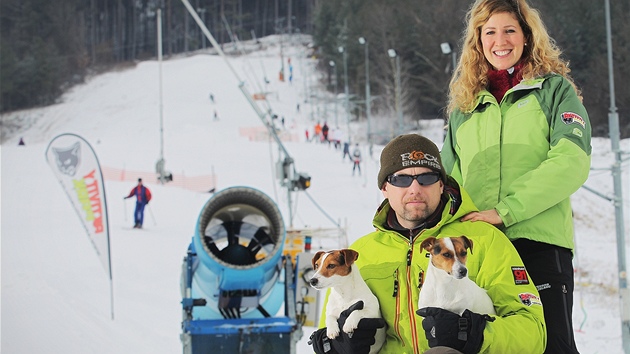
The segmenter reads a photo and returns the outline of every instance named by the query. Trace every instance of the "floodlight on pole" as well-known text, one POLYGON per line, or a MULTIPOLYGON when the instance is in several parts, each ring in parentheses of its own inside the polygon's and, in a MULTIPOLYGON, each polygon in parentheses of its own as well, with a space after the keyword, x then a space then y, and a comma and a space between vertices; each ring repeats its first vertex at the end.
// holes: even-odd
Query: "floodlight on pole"
POLYGON ((337 72, 337 68, 334 61, 330 60, 332 61, 329 61, 329 65, 334 68, 334 75, 335 79, 334 83, 334 104, 335 110, 334 108, 335 116, 335 128, 338 128, 338 116, 337 111, 338 113, 337 106, 337 87, 338 79, 337 72))
POLYGON ((156 164, 156 172, 159 181, 162 185, 167 181, 165 169, 164 148, 163 101, 163 86, 162 63, 163 54, 162 51, 162 16, 160 7, 157 10, 157 41, 159 77, 159 121, 160 143, 160 156, 156 164))
MULTIPOLYGON (((456 53, 454 49, 452 49, 450 43, 446 42, 444 42, 440 44, 441 50, 444 55, 451 55, 452 62, 452 66, 451 71, 454 71, 456 66, 456 53)), ((447 67, 444 71, 448 73, 448 65, 447 67)))
POLYGON ((369 64, 369 56, 368 43, 364 37, 360 37, 358 40, 361 45, 364 45, 365 49, 365 92, 366 108, 367 130, 367 138, 369 146, 371 147, 371 106, 370 87, 369 64))
POLYGON ((451 48, 449 43, 447 42, 441 43, 441 49, 443 54, 447 55, 451 53, 451 48))
POLYGON ((403 117, 401 103, 401 77, 400 58, 394 49, 388 49, 388 53, 389 57, 395 60, 395 103, 399 124, 399 130, 398 134, 401 135, 403 132, 403 117))
POLYGON ((350 125, 349 123, 350 121, 349 92, 347 72, 347 52, 342 45, 338 47, 339 54, 341 52, 343 57, 344 73, 344 86, 345 104, 346 116, 347 126, 348 142, 352 141, 351 140, 350 125))

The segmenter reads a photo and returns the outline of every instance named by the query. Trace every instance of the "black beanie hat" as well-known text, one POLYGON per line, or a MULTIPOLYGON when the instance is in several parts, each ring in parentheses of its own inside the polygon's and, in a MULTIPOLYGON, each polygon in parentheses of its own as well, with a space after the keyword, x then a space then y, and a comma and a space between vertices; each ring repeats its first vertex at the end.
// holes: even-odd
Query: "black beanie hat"
POLYGON ((446 173, 442 164, 440 154, 436 145, 429 139, 417 134, 407 134, 398 136, 389 142, 384 148, 381 153, 380 160, 380 170, 378 174, 378 184, 379 190, 383 186, 388 176, 403 169, 413 167, 425 167, 440 173, 442 181, 447 181, 446 173))

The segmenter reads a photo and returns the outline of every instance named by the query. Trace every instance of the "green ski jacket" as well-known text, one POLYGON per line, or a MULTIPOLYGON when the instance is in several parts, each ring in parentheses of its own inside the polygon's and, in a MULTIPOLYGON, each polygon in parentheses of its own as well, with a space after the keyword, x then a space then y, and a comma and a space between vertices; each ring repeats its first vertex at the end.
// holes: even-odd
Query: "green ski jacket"
POLYGON ((471 112, 455 111, 450 117, 447 134, 441 154, 446 171, 466 189, 477 207, 481 210, 495 209, 503 221, 505 234, 512 240, 524 238, 573 249, 573 224, 570 197, 586 180, 589 173, 591 157, 591 126, 585 109, 570 83, 561 75, 551 74, 541 78, 524 81, 507 91, 500 104, 490 92, 484 90, 479 94, 476 108, 471 112))
POLYGON ((386 227, 390 206, 387 199, 381 204, 373 220, 376 231, 362 237, 349 246, 360 253, 356 262, 365 281, 379 300, 382 314, 387 323, 387 340, 379 353, 403 354, 421 353, 429 349, 422 325, 422 318, 416 314, 420 290, 429 261, 428 252, 420 248, 421 242, 430 236, 442 237, 446 236, 455 237, 464 235, 473 241, 473 250, 468 254, 467 266, 470 279, 486 290, 493 301, 497 314, 496 319, 486 325, 481 353, 542 353, 546 344, 546 333, 542 306, 537 289, 531 281, 517 252, 505 235, 496 228, 486 222, 461 222, 459 218, 472 211, 477 210, 466 192, 451 178, 445 191, 448 200, 439 223, 432 228, 424 229, 415 235, 403 235, 386 227))

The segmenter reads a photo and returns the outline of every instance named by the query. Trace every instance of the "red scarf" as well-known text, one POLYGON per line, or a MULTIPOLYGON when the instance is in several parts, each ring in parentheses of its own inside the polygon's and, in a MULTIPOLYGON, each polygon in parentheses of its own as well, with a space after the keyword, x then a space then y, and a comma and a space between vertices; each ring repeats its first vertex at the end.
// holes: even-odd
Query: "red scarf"
POLYGON ((499 102, 501 101, 507 90, 508 90, 518 84, 522 79, 522 75, 521 70, 523 66, 522 63, 519 63, 513 67, 513 71, 510 75, 509 70, 495 70, 491 69, 488 71, 488 75, 489 85, 488 89, 499 102))

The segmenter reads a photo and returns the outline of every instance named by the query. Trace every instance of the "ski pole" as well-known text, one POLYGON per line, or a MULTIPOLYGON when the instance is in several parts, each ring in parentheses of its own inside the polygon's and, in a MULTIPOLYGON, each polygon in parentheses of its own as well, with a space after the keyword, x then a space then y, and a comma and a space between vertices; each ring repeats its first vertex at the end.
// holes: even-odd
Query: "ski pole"
POLYGON ((157 225, 156 220, 152 212, 152 210, 149 204, 147 204, 148 209, 154 223, 154 227, 155 226, 157 225))
POLYGON ((127 221, 127 209, 126 204, 127 206, 126 199, 128 198, 124 198, 123 202, 124 204, 124 219, 126 223, 127 221))

